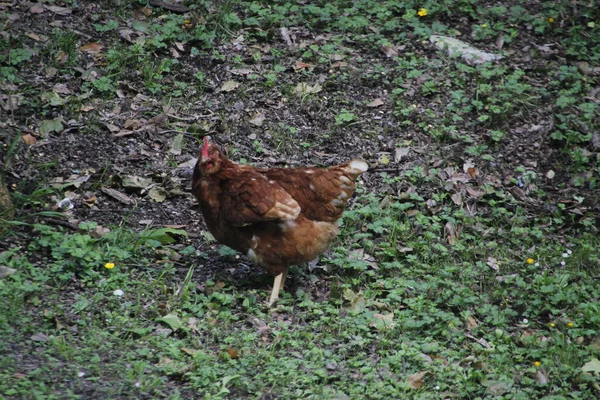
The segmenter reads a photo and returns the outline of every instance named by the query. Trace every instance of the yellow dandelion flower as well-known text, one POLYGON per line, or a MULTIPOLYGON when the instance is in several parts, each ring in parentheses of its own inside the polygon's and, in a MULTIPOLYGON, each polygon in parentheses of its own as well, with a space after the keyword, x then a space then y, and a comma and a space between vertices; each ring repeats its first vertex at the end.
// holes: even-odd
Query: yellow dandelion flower
POLYGON ((105 266, 106 269, 113 269, 115 266, 115 264, 110 262, 108 263, 106 263, 105 266))
POLYGON ((423 17, 427 16, 428 14, 428 12, 426 8, 420 8, 417 13, 418 16, 423 17))
POLYGON ((553 17, 549 17, 548 20, 549 23, 553 23, 555 21, 553 17))
POLYGON ((485 23, 480 26, 483 28, 487 28, 487 23, 486 25, 485 23))
POLYGON ((574 327, 574 323, 573 322, 569 322, 565 325, 569 328, 570 328, 574 327))
POLYGON ((541 366, 541 362, 540 361, 536 361, 533 363, 535 367, 539 367, 541 366))
POLYGON ((552 328, 556 327, 555 326, 555 324, 556 323, 553 322, 549 323, 549 326, 552 328))
POLYGON ((535 262, 533 258, 528 258, 526 261, 527 263, 531 265, 532 264, 535 262))

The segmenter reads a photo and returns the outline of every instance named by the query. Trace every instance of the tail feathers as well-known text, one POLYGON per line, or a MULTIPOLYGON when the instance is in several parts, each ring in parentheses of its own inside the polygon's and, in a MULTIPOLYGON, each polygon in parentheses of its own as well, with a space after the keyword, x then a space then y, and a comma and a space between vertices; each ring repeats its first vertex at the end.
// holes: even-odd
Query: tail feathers
POLYGON ((366 161, 359 159, 354 159, 344 164, 344 172, 351 176, 355 179, 361 174, 367 171, 369 167, 368 163, 366 161))

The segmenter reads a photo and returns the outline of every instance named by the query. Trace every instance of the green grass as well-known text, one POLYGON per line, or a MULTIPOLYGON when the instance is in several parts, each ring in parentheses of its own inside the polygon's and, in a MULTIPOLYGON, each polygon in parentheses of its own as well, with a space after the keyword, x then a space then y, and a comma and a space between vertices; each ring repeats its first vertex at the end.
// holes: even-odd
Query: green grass
MULTIPOLYGON (((12 273, 0 279, 0 398, 47 399, 227 399, 448 399, 591 399, 600 395, 600 247, 597 191, 600 180, 597 101, 600 15, 593 2, 543 1, 529 7, 507 2, 450 1, 334 2, 195 2, 185 16, 157 8, 145 19, 137 4, 121 1, 118 8, 93 9, 91 24, 76 13, 59 28, 42 19, 36 23, 47 40, 35 40, 18 26, 0 40, 0 84, 18 105, 13 110, 2 96, 2 183, 10 187, 15 216, 0 208, 0 244, 10 244, 0 252, 0 265, 12 273), (169 189, 167 204, 183 191, 159 162, 174 132, 184 153, 193 153, 201 134, 223 134, 233 160, 252 163, 257 155, 296 162, 312 162, 314 153, 355 147, 381 169, 371 173, 344 217, 340 237, 312 272, 303 266, 293 269, 288 287, 274 311, 265 307, 270 285, 254 278, 258 271, 232 273, 241 263, 228 248, 215 249, 210 237, 188 238, 180 228, 141 229, 126 217, 105 221, 99 212, 73 229, 54 223, 61 215, 50 208, 72 192, 86 198, 103 187, 120 188, 123 175, 141 171, 169 189), (124 149, 94 160, 90 180, 79 185, 49 183, 50 177, 83 173, 81 163, 44 150, 63 137, 106 151, 124 149), (429 34, 454 35, 488 51, 507 53, 505 62, 473 66, 429 48, 429 34), (181 119, 167 121, 168 126, 113 141, 107 137, 106 121, 122 129, 126 119, 148 120, 169 105, 181 119), (105 47, 96 56, 79 50, 93 40, 105 47), (31 131, 43 145, 27 147, 19 138, 31 131), (386 57, 381 46, 400 46, 397 57, 386 57), (411 148, 407 157, 393 163, 397 148, 411 148), (260 111, 266 115, 261 128, 249 123, 260 111), (220 89, 228 79, 240 84, 231 93, 220 89), (279 28, 293 27, 289 47, 279 28), (56 83, 70 83, 70 92, 57 93, 56 83), (382 106, 368 107, 374 98, 382 98, 382 106)), ((158 214, 138 192, 140 211, 151 218, 158 214)), ((167 150, 168 170, 182 161, 167 150)), ((84 7, 88 2, 69 2, 69 6, 84 7)))

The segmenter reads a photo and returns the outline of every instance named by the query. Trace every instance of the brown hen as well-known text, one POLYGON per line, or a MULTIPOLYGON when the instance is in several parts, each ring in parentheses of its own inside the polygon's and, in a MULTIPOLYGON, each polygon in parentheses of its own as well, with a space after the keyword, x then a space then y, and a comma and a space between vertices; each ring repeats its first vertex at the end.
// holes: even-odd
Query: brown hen
POLYGON ((208 229, 219 242, 247 255, 251 260, 269 272, 277 275, 269 301, 270 306, 276 302, 283 286, 290 266, 311 261, 325 251, 338 233, 337 222, 353 193, 357 177, 368 169, 368 165, 364 160, 355 159, 340 165, 327 168, 256 168, 233 163, 218 148, 205 137, 193 175, 192 191, 197 199, 208 229))

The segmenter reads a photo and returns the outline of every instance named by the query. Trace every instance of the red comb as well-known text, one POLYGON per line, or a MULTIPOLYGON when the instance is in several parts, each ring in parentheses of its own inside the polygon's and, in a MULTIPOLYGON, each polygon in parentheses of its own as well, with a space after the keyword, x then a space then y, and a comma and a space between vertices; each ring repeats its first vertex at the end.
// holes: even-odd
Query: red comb
POLYGON ((203 158, 207 158, 208 156, 209 139, 208 136, 205 136, 203 140, 203 144, 201 152, 203 158))

